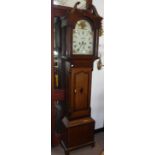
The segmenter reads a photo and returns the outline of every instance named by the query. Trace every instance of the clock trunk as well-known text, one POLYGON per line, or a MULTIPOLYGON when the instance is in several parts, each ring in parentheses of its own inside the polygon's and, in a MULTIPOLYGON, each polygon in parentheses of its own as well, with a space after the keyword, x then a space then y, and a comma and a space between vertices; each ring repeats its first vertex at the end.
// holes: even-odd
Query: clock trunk
POLYGON ((77 118, 90 116, 90 106, 91 84, 91 80, 92 68, 79 67, 77 68, 71 67, 69 71, 68 69, 66 72, 66 89, 68 90, 66 93, 66 103, 68 106, 67 110, 68 118, 69 119, 77 119, 77 118))

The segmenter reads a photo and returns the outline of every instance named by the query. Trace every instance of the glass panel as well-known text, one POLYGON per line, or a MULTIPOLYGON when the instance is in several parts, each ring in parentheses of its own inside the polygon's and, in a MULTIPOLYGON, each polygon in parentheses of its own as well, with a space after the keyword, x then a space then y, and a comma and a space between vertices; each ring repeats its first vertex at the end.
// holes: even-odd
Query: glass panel
POLYGON ((59 89, 61 86, 61 72, 60 74, 61 70, 61 22, 59 17, 55 17, 54 20, 54 87, 55 89, 59 89))
POLYGON ((93 33, 92 28, 90 24, 87 20, 79 20, 76 24, 75 29, 73 31, 73 54, 78 55, 92 55, 93 53, 93 33))
POLYGON ((86 0, 54 0, 54 4, 57 5, 65 6, 70 7, 74 7, 74 6, 76 2, 80 2, 80 4, 78 6, 79 9, 86 9, 86 0))

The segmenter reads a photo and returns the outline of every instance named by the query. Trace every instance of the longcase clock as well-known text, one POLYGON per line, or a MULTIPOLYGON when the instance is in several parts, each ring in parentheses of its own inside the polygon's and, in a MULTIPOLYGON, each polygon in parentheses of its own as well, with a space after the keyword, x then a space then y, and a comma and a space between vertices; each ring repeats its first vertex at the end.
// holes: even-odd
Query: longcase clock
POLYGON ((91 117, 90 99, 91 93, 91 84, 93 65, 94 60, 98 58, 98 44, 102 18, 98 14, 95 7, 93 5, 89 5, 86 10, 81 10, 77 9, 79 2, 75 4, 74 8, 69 11, 66 16, 61 18, 62 43, 62 67, 64 71, 65 94, 65 116, 62 121, 63 125, 63 133, 62 144, 65 151, 66 155, 68 155, 70 151, 88 145, 94 146, 94 129, 95 121, 91 117))

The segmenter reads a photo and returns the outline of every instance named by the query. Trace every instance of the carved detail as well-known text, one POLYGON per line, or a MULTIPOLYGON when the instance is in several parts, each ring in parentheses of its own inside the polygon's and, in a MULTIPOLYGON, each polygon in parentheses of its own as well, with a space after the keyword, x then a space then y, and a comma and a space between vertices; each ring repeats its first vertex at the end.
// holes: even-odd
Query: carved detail
POLYGON ((76 2, 73 8, 76 9, 77 9, 77 7, 80 3, 81 2, 76 2))
POLYGON ((99 15, 96 8, 96 7, 92 4, 87 6, 87 10, 91 11, 95 16, 99 16, 99 15))

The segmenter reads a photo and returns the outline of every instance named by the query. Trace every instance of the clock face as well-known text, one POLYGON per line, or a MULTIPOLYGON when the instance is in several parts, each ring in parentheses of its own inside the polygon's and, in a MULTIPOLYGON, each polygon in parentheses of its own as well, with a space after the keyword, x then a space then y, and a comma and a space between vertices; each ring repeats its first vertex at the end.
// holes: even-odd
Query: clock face
POLYGON ((79 20, 76 24, 75 29, 73 31, 73 45, 72 43, 73 53, 75 55, 93 55, 93 33, 92 28, 90 24, 87 20, 79 20))

